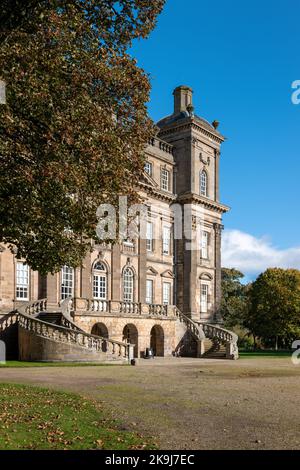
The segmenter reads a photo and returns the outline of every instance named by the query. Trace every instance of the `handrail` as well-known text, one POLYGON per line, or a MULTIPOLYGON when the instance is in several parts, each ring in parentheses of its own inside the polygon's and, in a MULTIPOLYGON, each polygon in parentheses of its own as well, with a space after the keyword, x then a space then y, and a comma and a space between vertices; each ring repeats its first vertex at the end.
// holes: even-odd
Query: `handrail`
POLYGON ((234 333, 218 325, 208 324, 209 323, 198 322, 199 325, 201 325, 206 337, 210 338, 212 337, 216 337, 221 340, 226 342, 237 343, 238 339, 238 336, 234 333))
MULTIPOLYGON (((36 302, 30 302, 18 308, 18 318, 20 326, 30 331, 32 331, 46 338, 50 338, 65 343, 72 343, 96 351, 102 351, 106 350, 110 354, 129 359, 131 359, 131 351, 133 345, 90 334, 79 329, 69 328, 65 326, 55 325, 52 324, 39 319, 29 314, 30 313, 39 313, 46 310, 44 309, 47 304, 47 299, 43 299, 36 302)), ((69 323, 68 319, 64 319, 69 323)))
POLYGON ((16 323, 18 319, 18 313, 15 311, 11 311, 11 312, 4 314, 2 318, 0 320, 0 331, 3 331, 10 326, 16 323))
POLYGON ((195 322, 190 318, 185 315, 176 307, 174 309, 174 313, 177 318, 186 325, 187 329, 199 340, 203 340, 205 339, 205 335, 200 325, 199 327, 196 322, 195 322))

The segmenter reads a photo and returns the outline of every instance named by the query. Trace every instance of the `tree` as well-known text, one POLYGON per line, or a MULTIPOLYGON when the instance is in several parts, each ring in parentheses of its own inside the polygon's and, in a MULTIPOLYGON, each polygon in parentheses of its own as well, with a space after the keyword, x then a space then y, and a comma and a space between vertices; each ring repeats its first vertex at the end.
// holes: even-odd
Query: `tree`
POLYGON ((245 324, 254 335, 262 338, 266 342, 272 339, 277 349, 279 340, 283 341, 287 339, 297 338, 300 332, 300 271, 293 269, 286 270, 277 268, 267 270, 259 276, 252 286, 250 293, 250 309, 246 319, 245 324))
POLYGON ((248 301, 247 294, 250 287, 241 283, 241 279, 244 278, 244 274, 237 270, 236 269, 222 268, 222 273, 221 277, 222 281, 222 291, 221 310, 221 314, 226 326, 230 328, 237 326, 243 327, 245 316, 247 312, 248 301))
POLYGON ((144 167, 144 147, 154 128, 147 114, 146 103, 149 98, 150 87, 147 75, 125 51, 133 39, 147 36, 154 26, 165 0, 125 0, 117 2, 108 0, 47 0, 42 1, 22 0, 20 10, 14 9, 20 0, 5 0, 1 16, 0 49, 0 63, 1 77, 7 84, 7 106, 0 106, 0 241, 17 250, 17 257, 25 258, 29 265, 43 274, 58 271, 62 265, 78 266, 89 249, 95 234, 97 208, 102 202, 117 205, 119 195, 128 195, 130 203, 138 200, 137 188, 144 167))

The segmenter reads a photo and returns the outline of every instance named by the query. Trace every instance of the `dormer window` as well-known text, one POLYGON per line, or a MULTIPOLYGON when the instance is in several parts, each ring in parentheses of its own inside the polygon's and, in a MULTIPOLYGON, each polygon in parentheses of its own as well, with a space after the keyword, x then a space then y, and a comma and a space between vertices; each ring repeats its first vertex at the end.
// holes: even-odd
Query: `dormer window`
POLYGON ((144 169, 147 174, 152 177, 153 171, 153 165, 152 163, 147 161, 145 164, 145 165, 144 169))
POLYGON ((207 174, 205 170, 202 170, 200 174, 200 195, 206 197, 208 196, 208 189, 207 174))

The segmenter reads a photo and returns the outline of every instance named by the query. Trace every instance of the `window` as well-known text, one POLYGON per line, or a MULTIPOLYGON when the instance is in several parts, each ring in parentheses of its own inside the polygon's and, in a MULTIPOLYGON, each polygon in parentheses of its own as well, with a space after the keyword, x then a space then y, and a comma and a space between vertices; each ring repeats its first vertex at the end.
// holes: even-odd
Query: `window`
POLYGON ((161 171, 161 189, 166 191, 170 191, 169 190, 170 172, 167 170, 163 168, 161 171))
POLYGON ((29 300, 29 266, 21 262, 17 262, 16 267, 16 299, 19 300, 29 300))
POLYGON ((201 287, 201 313, 207 313, 208 309, 208 285, 204 284, 202 284, 201 287))
POLYGON ((152 252, 153 250, 153 223, 151 222, 147 222, 146 242, 146 247, 148 252, 152 252))
POLYGON ((153 304, 153 280, 147 280, 146 283, 146 303, 149 304, 153 304))
POLYGON ((163 227, 163 254, 165 255, 169 255, 170 253, 170 228, 166 227, 163 227))
POLYGON ((127 266, 124 270, 123 275, 123 300, 126 302, 133 302, 134 292, 133 293, 134 281, 134 275, 132 269, 128 267, 127 266))
POLYGON ((93 295, 94 299, 106 300, 107 296, 107 272, 105 264, 101 262, 96 262, 93 269, 93 295))
POLYGON ((74 269, 70 267, 66 266, 65 265, 62 269, 61 274, 61 299, 65 299, 71 297, 73 297, 74 289, 74 269))
POLYGON ((204 231, 201 235, 201 258, 206 259, 208 259, 208 245, 209 233, 204 231))
POLYGON ((169 283, 164 282, 163 285, 163 305, 170 305, 171 295, 171 284, 169 283))
POLYGON ((145 167, 144 168, 146 173, 150 176, 152 176, 153 172, 153 167, 152 163, 151 163, 147 161, 145 164, 145 167))
POLYGON ((200 174, 200 195, 206 197, 207 197, 208 193, 207 180, 207 175, 206 171, 203 170, 200 174))

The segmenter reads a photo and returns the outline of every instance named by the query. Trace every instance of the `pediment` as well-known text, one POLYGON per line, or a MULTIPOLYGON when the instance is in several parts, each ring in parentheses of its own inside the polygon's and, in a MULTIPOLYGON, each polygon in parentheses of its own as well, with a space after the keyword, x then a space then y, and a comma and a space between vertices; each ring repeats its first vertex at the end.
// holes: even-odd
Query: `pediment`
POLYGON ((200 274, 199 279, 202 280, 207 280, 211 281, 213 278, 211 274, 203 272, 203 273, 200 274))
POLYGON ((150 266, 150 267, 147 268, 147 275, 149 275, 156 276, 158 273, 154 268, 150 266))
POLYGON ((141 180, 142 178, 142 182, 145 183, 154 188, 158 188, 159 186, 156 182, 149 174, 144 171, 141 180))
POLYGON ((171 270, 168 270, 164 271, 161 275, 161 277, 165 278, 174 279, 174 275, 172 271, 171 270))

